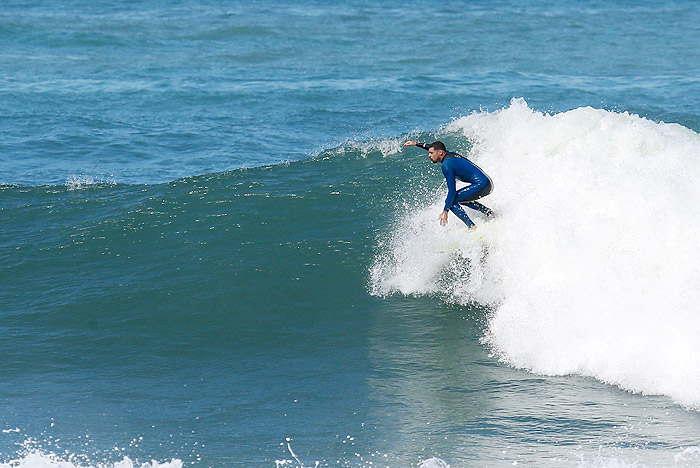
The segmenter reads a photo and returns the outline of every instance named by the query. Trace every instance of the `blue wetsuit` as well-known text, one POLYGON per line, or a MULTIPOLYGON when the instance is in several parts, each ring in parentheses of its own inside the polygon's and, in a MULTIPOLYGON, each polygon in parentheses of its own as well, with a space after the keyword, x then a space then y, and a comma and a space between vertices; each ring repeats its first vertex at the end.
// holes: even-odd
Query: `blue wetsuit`
MULTIPOLYGON (((448 152, 442 162, 441 167, 446 180, 448 191, 444 207, 444 211, 451 211, 470 227, 475 225, 460 205, 464 205, 485 214, 489 217, 493 215, 492 210, 475 201, 491 193, 493 185, 489 177, 476 165, 463 156, 453 152, 448 152), (460 189, 456 190, 456 179, 471 184, 460 189)), ((430 145, 419 143, 415 146, 428 150, 430 145)))

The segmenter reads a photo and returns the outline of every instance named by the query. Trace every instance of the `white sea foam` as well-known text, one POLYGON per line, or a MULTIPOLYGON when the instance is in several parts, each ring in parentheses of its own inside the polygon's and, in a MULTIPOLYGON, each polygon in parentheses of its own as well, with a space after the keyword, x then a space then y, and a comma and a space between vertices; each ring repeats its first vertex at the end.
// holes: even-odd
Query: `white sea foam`
POLYGON ((96 185, 114 185, 117 183, 113 178, 97 177, 85 175, 74 175, 67 179, 65 183, 66 187, 70 190, 79 190, 88 187, 96 185))
POLYGON ((442 230, 435 219, 440 210, 444 190, 428 207, 417 207, 413 215, 398 223, 392 236, 377 257, 371 271, 371 289, 374 294, 437 294, 461 303, 478 302, 493 310, 484 340, 505 363, 547 375, 577 374, 594 377, 636 393, 665 395, 686 406, 700 409, 700 158, 700 135, 682 126, 655 122, 633 115, 584 107, 551 116, 531 110, 523 100, 512 100, 510 107, 491 113, 476 113, 454 121, 444 131, 465 136, 473 142, 472 158, 492 176, 496 189, 483 202, 497 211, 499 218, 486 222, 474 216, 481 228, 468 234, 464 225, 453 215, 447 228, 442 230))
POLYGON ((5 462, 0 462, 0 468, 106 468, 182 468, 183 464, 181 460, 175 459, 168 462, 160 462, 153 460, 149 462, 137 462, 125 457, 120 461, 113 463, 108 463, 86 464, 69 459, 63 459, 57 456, 49 454, 37 453, 30 453, 16 459, 5 462))
POLYGON ((419 468, 450 468, 450 465, 443 460, 439 458, 434 457, 426 460, 420 463, 419 468))

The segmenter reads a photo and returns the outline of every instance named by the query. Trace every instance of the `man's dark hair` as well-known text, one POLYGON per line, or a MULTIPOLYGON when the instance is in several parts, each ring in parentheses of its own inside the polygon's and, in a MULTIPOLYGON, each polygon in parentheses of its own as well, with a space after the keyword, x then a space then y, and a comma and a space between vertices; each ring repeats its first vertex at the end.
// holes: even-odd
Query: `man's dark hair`
POLYGON ((435 141, 429 145, 429 148, 433 148, 436 150, 441 150, 447 152, 446 146, 445 146, 443 142, 439 141, 435 141))

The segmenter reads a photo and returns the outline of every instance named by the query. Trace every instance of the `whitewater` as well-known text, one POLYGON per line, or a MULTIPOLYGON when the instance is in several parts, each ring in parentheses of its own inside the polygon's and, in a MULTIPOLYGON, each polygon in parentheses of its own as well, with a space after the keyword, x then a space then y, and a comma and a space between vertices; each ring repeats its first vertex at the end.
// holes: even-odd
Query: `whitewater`
POLYGON ((494 112, 477 112, 454 120, 437 133, 437 138, 465 138, 472 144, 469 156, 490 174, 495 184, 494 192, 483 201, 499 214, 492 222, 476 217, 479 230, 470 234, 453 215, 447 228, 441 228, 436 221, 444 195, 435 189, 430 203, 417 203, 409 217, 397 221, 371 268, 370 288, 373 294, 427 295, 462 304, 479 303, 490 309, 482 341, 503 363, 539 374, 587 376, 643 395, 663 395, 690 409, 700 409, 700 288, 700 184, 700 135, 680 125, 652 121, 633 114, 585 107, 551 115, 531 109, 523 99, 513 99, 508 107, 494 112))

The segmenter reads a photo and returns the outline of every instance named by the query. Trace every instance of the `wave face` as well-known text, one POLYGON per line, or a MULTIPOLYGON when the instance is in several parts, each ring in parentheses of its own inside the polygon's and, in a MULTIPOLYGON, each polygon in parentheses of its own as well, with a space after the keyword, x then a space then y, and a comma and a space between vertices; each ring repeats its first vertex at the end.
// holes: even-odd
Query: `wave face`
POLYGON ((685 406, 700 409, 700 322, 697 318, 700 301, 700 185, 700 135, 677 124, 656 123, 627 113, 618 113, 586 107, 552 115, 531 110, 524 100, 515 100, 501 111, 476 113, 456 120, 445 128, 446 135, 461 135, 473 143, 472 156, 494 179, 495 189, 483 202, 498 212, 498 218, 487 223, 476 218, 481 228, 471 235, 452 214, 448 229, 440 229, 436 220, 442 201, 442 191, 426 206, 420 206, 406 219, 396 223, 392 236, 383 243, 371 271, 371 289, 374 294, 436 294, 462 304, 477 302, 491 307, 484 340, 504 363, 541 374, 590 376, 633 392, 664 395, 685 406))

